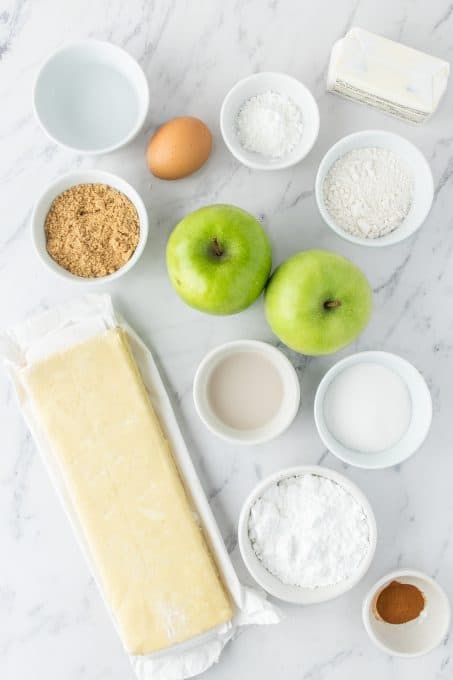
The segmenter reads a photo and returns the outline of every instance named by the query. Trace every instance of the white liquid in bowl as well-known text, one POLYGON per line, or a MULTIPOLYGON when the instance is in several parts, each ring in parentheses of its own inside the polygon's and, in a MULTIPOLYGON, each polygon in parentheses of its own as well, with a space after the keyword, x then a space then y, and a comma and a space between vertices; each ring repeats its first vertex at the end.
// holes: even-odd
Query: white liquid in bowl
POLYGON ((240 351, 226 357, 214 367, 209 377, 207 385, 207 398, 211 409, 217 418, 227 426, 236 430, 255 430, 265 426, 276 416, 280 409, 283 401, 284 393, 283 383, 280 374, 271 361, 261 354, 253 351, 240 351))

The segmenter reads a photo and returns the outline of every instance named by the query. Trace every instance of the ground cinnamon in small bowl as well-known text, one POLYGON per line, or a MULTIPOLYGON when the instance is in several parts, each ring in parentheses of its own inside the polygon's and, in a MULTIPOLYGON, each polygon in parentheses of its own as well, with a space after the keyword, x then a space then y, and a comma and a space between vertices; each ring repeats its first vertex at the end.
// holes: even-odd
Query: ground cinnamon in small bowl
POLYGON ((423 594, 415 585, 393 581, 381 590, 376 599, 375 604, 375 611, 378 618, 386 623, 395 624, 403 624, 418 618, 425 606, 425 599, 423 594))
POLYGON ((94 183, 75 185, 58 195, 52 203, 45 222, 46 247, 49 254, 55 262, 74 275, 86 278, 99 278, 114 273, 129 261, 137 247, 140 235, 140 223, 136 208, 126 195, 110 186, 104 184, 94 183))

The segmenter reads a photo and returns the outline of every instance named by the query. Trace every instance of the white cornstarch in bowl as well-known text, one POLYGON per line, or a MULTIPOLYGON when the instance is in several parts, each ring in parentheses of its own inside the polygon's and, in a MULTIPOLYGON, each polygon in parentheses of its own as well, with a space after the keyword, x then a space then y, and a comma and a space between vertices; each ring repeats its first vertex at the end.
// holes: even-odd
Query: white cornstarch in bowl
POLYGON ((313 473, 283 479, 271 485, 256 501, 251 508, 248 526, 249 536, 254 552, 265 568, 284 584, 313 589, 335 585, 347 580, 353 576, 367 555, 370 548, 370 532, 368 519, 362 506, 354 496, 340 484, 325 477, 313 473))
POLYGON ((282 157, 293 151, 300 142, 303 130, 302 112, 292 99, 273 91, 267 91, 252 97, 245 101, 239 110, 236 119, 236 130, 241 146, 246 150, 258 153, 266 157, 277 159, 282 157))
POLYGON ((375 239, 390 233, 400 226, 407 216, 412 204, 414 185, 413 176, 410 170, 397 154, 387 148, 356 148, 338 159, 332 166, 324 179, 323 194, 326 209, 335 223, 350 235, 368 239, 375 239))

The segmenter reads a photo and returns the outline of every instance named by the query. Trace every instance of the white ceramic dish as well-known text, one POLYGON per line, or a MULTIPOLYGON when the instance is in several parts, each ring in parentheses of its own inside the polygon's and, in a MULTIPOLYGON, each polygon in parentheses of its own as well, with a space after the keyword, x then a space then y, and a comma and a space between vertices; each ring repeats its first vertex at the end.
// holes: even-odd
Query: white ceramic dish
POLYGON ((427 436, 432 421, 432 402, 430 393, 424 378, 414 366, 404 359, 396 355, 380 351, 367 351, 352 355, 338 362, 325 374, 318 387, 315 398, 314 407, 314 415, 318 432, 324 444, 337 458, 353 466, 370 469, 380 469, 399 464, 415 453, 427 436), (347 448, 333 437, 326 424, 324 416, 324 399, 330 384, 345 368, 363 362, 373 362, 378 363, 392 370, 398 374, 407 386, 412 406, 411 421, 405 434, 397 444, 387 450, 375 453, 365 453, 347 448))
POLYGON ((451 614, 449 601, 445 593, 438 583, 429 576, 421 572, 409 569, 399 569, 388 574, 377 582, 369 592, 364 601, 362 611, 363 621, 367 632, 373 642, 381 649, 389 655, 401 657, 416 657, 428 653, 440 644, 447 634, 450 624, 451 614), (425 596, 426 602, 425 610, 416 620, 400 625, 388 624, 377 619, 374 612, 375 600, 379 594, 390 582, 395 580, 414 585, 422 591, 425 596))
POLYGON ((341 237, 355 244, 373 247, 380 247, 395 244, 407 238, 417 231, 426 219, 432 204, 434 193, 434 185, 431 169, 426 159, 416 146, 404 138, 396 134, 381 130, 367 130, 351 134, 342 138, 330 148, 321 161, 315 181, 315 194, 318 207, 322 217, 328 226, 341 237), (400 226, 387 235, 374 239, 361 238, 349 234, 334 222, 327 210, 324 200, 323 191, 324 180, 334 162, 350 151, 365 147, 377 147, 389 149, 399 156, 412 171, 414 180, 414 192, 412 206, 407 216, 400 226))
POLYGON ((144 122, 149 106, 149 90, 146 78, 140 66, 126 51, 110 43, 96 40, 85 40, 63 46, 48 57, 38 72, 33 91, 33 103, 36 116, 43 129, 53 141, 71 150, 86 154, 100 154, 112 151, 126 144, 138 133, 144 122))
POLYGON ((31 218, 32 239, 38 256, 43 264, 50 270, 61 277, 84 285, 103 284, 117 279, 131 269, 142 255, 148 236, 148 217, 145 205, 139 195, 133 187, 120 177, 103 171, 93 169, 76 171, 58 178, 48 187, 35 204, 31 218), (140 225, 140 234, 137 248, 128 262, 115 272, 107 276, 96 278, 85 278, 74 275, 59 265, 52 259, 47 251, 44 227, 47 214, 54 199, 61 193, 72 186, 84 183, 99 183, 108 185, 120 191, 128 197, 134 205, 138 214, 140 225))
POLYGON ((198 415, 211 432, 228 441, 239 444, 258 444, 275 438, 290 426, 298 411, 300 400, 300 386, 296 371, 285 355, 273 346, 263 342, 252 340, 238 340, 221 345, 207 354, 198 367, 193 384, 193 396, 198 415), (268 424, 258 429, 248 431, 233 429, 222 422, 215 414, 210 406, 207 394, 207 388, 210 376, 212 372, 219 362, 236 353, 249 352, 257 352, 265 356, 277 370, 283 382, 283 401, 277 414, 268 424))
POLYGON ((273 170, 291 167, 307 156, 316 141, 319 131, 319 111, 316 101, 310 91, 298 80, 286 74, 274 72, 264 72, 251 75, 239 81, 227 94, 222 105, 220 115, 220 125, 223 138, 226 145, 232 154, 242 163, 250 168, 262 170, 273 170), (241 145, 236 132, 235 123, 237 113, 246 100, 269 90, 275 91, 292 99, 302 112, 303 122, 303 131, 300 143, 292 152, 281 158, 274 159, 265 157, 259 154, 245 150, 241 145))
POLYGON ((246 500, 240 514, 238 529, 238 542, 242 557, 251 575, 262 588, 275 597, 287 602, 302 605, 307 605, 319 603, 333 599, 345 593, 351 589, 363 578, 371 563, 376 549, 377 535, 376 523, 373 511, 367 499, 357 486, 341 474, 329 469, 318 466, 299 466, 285 469, 271 475, 257 485, 246 500), (314 589, 298 587, 284 584, 269 572, 265 568, 254 552, 249 536, 248 525, 250 510, 254 503, 265 491, 268 487, 284 479, 304 474, 310 474, 322 476, 339 484, 347 490, 362 506, 367 517, 369 526, 370 544, 368 554, 354 575, 349 579, 336 585, 314 589))

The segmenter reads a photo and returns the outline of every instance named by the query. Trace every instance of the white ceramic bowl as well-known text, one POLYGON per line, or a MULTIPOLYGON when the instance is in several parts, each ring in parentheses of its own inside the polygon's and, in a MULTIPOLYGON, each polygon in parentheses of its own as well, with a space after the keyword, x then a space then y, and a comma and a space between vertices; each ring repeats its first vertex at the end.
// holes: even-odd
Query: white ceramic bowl
POLYGON ((144 122, 149 106, 149 90, 146 78, 140 66, 126 51, 111 43, 95 40, 85 40, 63 46, 48 57, 38 72, 33 91, 33 103, 36 116, 43 129, 53 141, 71 150, 86 154, 98 154, 110 152, 126 144, 138 133, 144 122))
POLYGON ((251 75, 239 81, 227 94, 222 105, 220 115, 220 125, 223 138, 226 145, 232 154, 242 163, 250 168, 262 170, 273 170, 291 167, 301 161, 311 150, 317 138, 319 130, 319 111, 316 101, 308 88, 296 79, 286 74, 273 72, 264 72, 251 75), (235 124, 237 114, 242 105, 251 97, 261 94, 269 90, 274 91, 291 99, 301 109, 303 121, 303 133, 299 144, 288 154, 281 158, 267 158, 259 154, 245 150, 241 145, 236 131, 235 124))
POLYGON ((362 611, 363 621, 367 632, 373 642, 381 649, 392 656, 405 657, 416 657, 428 653, 440 644, 447 634, 450 624, 451 613, 448 599, 445 593, 438 583, 429 576, 421 572, 410 569, 399 569, 388 574, 377 582, 370 590, 364 601, 362 611), (425 610, 416 620, 400 625, 388 624, 377 619, 374 612, 375 600, 379 594, 390 582, 395 580, 413 585, 419 588, 425 596, 426 602, 425 610))
POLYGON ((380 247, 395 244, 407 238, 417 231, 426 219, 431 207, 434 194, 434 187, 431 169, 426 159, 416 146, 404 138, 396 134, 381 130, 367 130, 351 134, 342 138, 330 148, 321 161, 317 174, 315 184, 315 194, 318 208, 326 224, 336 233, 343 238, 355 244, 373 247, 380 247), (371 239, 357 237, 349 234, 334 222, 327 209, 324 200, 323 189, 324 180, 334 162, 350 151, 365 147, 373 147, 384 148, 392 151, 399 156, 413 173, 414 185, 413 201, 409 213, 403 222, 392 232, 379 238, 371 239))
POLYGON ((31 218, 32 237, 36 252, 42 263, 50 270, 64 279, 79 283, 83 285, 103 284, 117 279, 131 269, 142 255, 148 236, 148 217, 146 208, 140 196, 132 186, 120 177, 103 171, 95 170, 81 170, 59 177, 46 189, 35 204, 31 218), (120 191, 127 196, 136 208, 140 224, 140 231, 139 240, 135 251, 129 261, 112 274, 102 277, 94 278, 86 278, 74 275, 56 263, 47 252, 44 226, 47 215, 54 199, 64 191, 75 185, 87 183, 99 183, 108 185, 120 191))
POLYGON ((376 549, 377 535, 376 523, 373 511, 367 499, 357 486, 344 476, 330 469, 318 466, 299 466, 285 469, 271 475, 257 485, 244 503, 240 515, 238 529, 238 541, 242 557, 251 575, 262 588, 275 597, 287 602, 302 605, 307 605, 319 603, 333 599, 345 593, 351 589, 363 578, 371 563, 376 549), (332 586, 313 589, 284 584, 267 570, 254 552, 249 536, 248 525, 251 508, 257 499, 266 491, 268 487, 284 479, 299 476, 304 474, 318 475, 338 483, 360 503, 368 520, 370 541, 369 551, 362 563, 350 579, 332 586))
POLYGON ((365 351, 350 356, 336 363, 324 376, 319 385, 315 396, 314 407, 314 416, 319 435, 327 448, 338 458, 348 464, 358 467, 369 469, 380 469, 399 464, 415 453, 427 436, 432 421, 432 401, 428 387, 423 377, 415 367, 403 358, 390 353, 379 351, 365 351), (407 387, 410 397, 412 410, 410 423, 408 429, 400 441, 390 448, 381 452, 369 453, 349 449, 335 439, 328 429, 324 416, 324 399, 330 384, 345 368, 363 362, 377 363, 392 370, 399 375, 407 387))
POLYGON ((297 374, 291 363, 284 354, 274 347, 264 342, 252 340, 238 340, 221 345, 207 354, 199 365, 194 379, 193 394, 196 409, 200 418, 212 433, 230 442, 238 444, 258 444, 275 438, 288 428, 293 421, 298 411, 300 400, 300 387, 297 374), (266 425, 256 430, 237 430, 228 426, 219 419, 210 406, 207 394, 208 383, 212 372, 219 362, 238 352, 257 352, 265 356, 277 370, 283 383, 283 401, 277 415, 266 425))

